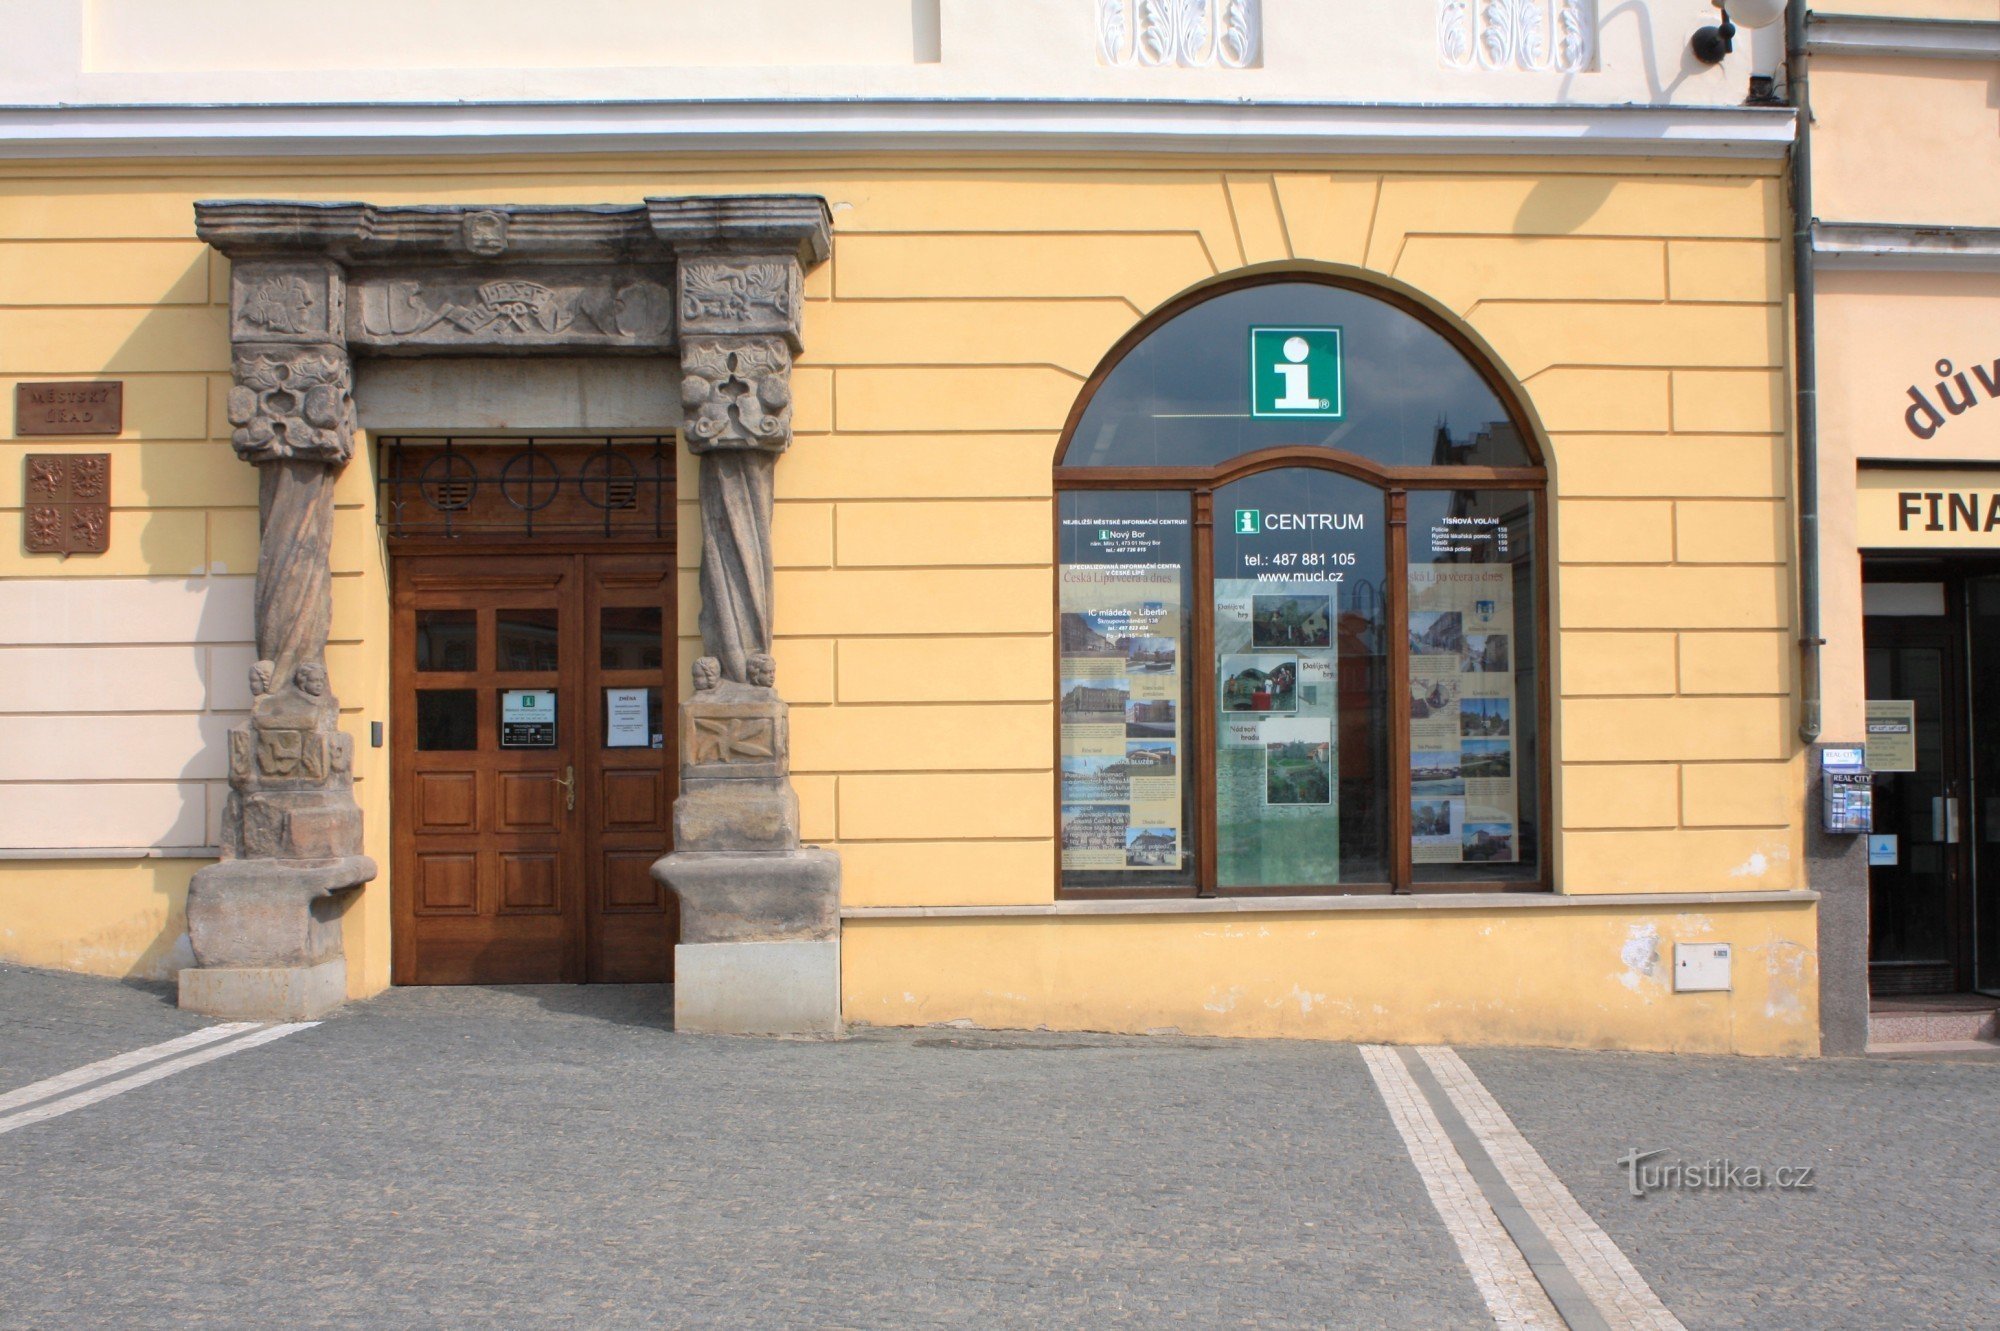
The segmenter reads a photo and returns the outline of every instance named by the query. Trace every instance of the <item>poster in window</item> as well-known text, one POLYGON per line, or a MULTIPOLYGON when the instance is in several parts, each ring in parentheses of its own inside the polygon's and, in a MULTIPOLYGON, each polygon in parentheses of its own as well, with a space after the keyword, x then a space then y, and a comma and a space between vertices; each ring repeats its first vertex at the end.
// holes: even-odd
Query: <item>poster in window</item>
POLYGON ((1183 856, 1180 688, 1181 565, 1180 564, 1064 564, 1060 571, 1060 671, 1059 694, 1062 865, 1066 871, 1138 871, 1180 868, 1183 856))
POLYGON ((1520 852, 1514 625, 1514 569, 1507 563, 1419 563, 1409 566, 1409 612, 1412 859, 1418 863, 1494 863, 1518 861, 1520 852))
POLYGON ((1231 886, 1331 885, 1339 881, 1339 824, 1335 606, 1339 583, 1321 578, 1269 576, 1263 578, 1219 579, 1214 583, 1218 723, 1217 770, 1218 874, 1221 883, 1231 886))

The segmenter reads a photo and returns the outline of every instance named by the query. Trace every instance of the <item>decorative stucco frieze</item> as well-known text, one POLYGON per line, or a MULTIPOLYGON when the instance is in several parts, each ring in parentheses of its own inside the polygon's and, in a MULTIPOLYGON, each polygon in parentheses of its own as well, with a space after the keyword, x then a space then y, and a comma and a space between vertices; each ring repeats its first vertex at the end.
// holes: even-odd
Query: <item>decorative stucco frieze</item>
POLYGON ((1099 63, 1115 66, 1248 68, 1262 64, 1262 0, 1096 0, 1099 63))
POLYGON ((1448 69, 1572 73, 1593 69, 1596 60, 1597 14, 1595 0, 1438 0, 1438 40, 1440 60, 1448 69))

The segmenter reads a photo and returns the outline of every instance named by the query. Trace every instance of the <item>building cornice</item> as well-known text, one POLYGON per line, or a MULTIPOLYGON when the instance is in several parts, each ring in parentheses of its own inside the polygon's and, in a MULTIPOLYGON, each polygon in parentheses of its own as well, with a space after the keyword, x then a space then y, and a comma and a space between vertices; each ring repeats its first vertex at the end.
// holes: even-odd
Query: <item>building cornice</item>
POLYGON ((2000 272, 2000 228, 1844 222, 1814 222, 1813 243, 1816 261, 1821 268, 1982 272, 2000 272))
POLYGON ((345 156, 636 151, 699 153, 874 151, 1137 153, 1245 156, 1311 153, 1545 155, 1777 158, 1793 140, 1793 116, 1789 108, 1345 104, 1280 102, 1040 100, 745 100, 703 101, 245 105, 0 106, 0 159, 78 159, 135 157, 345 156))
POLYGON ((1808 18, 1808 49, 1811 54, 1970 60, 1993 60, 2000 57, 2000 21, 1953 20, 1812 13, 1808 18))

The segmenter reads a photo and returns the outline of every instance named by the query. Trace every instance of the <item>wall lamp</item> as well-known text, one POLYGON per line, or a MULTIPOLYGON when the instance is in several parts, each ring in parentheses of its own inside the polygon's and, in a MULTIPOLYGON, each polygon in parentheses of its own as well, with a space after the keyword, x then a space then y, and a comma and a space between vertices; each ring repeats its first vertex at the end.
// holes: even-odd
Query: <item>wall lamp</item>
POLYGON ((1713 1, 1721 16, 1721 24, 1701 27, 1693 36, 1690 44, 1693 56, 1704 65, 1720 64, 1731 52, 1738 26, 1754 29, 1764 28, 1779 21, 1786 9, 1786 0, 1720 0, 1713 1))

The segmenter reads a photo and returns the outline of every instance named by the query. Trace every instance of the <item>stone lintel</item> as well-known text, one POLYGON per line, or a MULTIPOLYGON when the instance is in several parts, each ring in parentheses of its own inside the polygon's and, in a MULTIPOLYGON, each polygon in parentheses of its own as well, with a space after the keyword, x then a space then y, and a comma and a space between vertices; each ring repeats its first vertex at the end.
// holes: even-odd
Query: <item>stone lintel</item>
POLYGON ((209 200, 196 202, 197 236, 231 258, 320 255, 354 265, 485 263, 504 257, 508 263, 662 263, 679 253, 721 248, 796 260, 805 269, 825 261, 830 252, 830 209, 821 197, 808 195, 745 195, 649 199, 641 203, 592 205, 376 205, 360 202, 309 202, 278 200, 209 200))

